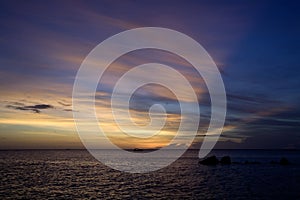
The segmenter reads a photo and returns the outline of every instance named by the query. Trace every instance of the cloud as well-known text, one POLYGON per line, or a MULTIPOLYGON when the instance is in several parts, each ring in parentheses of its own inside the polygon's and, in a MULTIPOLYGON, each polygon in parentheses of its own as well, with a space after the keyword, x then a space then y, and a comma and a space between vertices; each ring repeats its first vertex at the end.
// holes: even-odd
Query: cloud
POLYGON ((226 141, 220 141, 216 148, 237 148, 239 149, 244 148, 248 149, 255 148, 268 149, 281 148, 300 148, 300 138, 299 134, 300 130, 300 108, 299 106, 292 109, 280 109, 280 108, 257 113, 251 118, 241 120, 237 123, 234 124, 238 125, 234 129, 230 130, 223 135, 231 137, 232 136, 241 136, 242 142, 237 144, 235 140, 231 140, 233 143, 226 141))
POLYGON ((63 101, 58 101, 58 105, 59 104, 63 106, 71 106, 73 104, 62 102, 63 101))
POLYGON ((64 111, 72 112, 74 110, 70 109, 64 109, 64 111))
POLYGON ((8 105, 5 107, 10 108, 17 110, 32 111, 36 113, 40 113, 41 111, 42 110, 55 108, 51 105, 47 104, 38 104, 29 106, 25 106, 24 104, 24 106, 13 104, 15 105, 8 105))

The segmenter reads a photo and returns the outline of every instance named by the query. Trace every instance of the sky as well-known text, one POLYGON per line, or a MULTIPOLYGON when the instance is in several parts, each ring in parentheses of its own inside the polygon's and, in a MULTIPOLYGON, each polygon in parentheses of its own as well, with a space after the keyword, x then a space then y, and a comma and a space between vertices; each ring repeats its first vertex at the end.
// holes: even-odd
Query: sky
MULTIPOLYGON (((224 128, 216 148, 245 149, 300 149, 300 68, 299 64, 300 52, 299 2, 293 1, 128 1, 53 1, 49 2, 33 1, 1 1, 0 6, 0 121, 0 149, 83 148, 75 127, 72 113, 77 111, 72 109, 72 91, 77 71, 84 59, 94 47, 109 37, 129 29, 143 27, 164 27, 184 33, 200 43, 212 57, 222 75, 227 95, 227 114, 224 128)), ((148 109, 154 104, 165 105, 166 115, 152 115, 159 120, 166 119, 166 124, 157 136, 146 138, 134 138, 123 134, 113 120, 110 109, 110 100, 114 85, 122 74, 140 64, 157 62, 168 65, 182 73, 190 82, 197 96, 201 113, 198 133, 193 145, 197 148, 206 133, 210 118, 210 98, 204 81, 188 62, 169 52, 150 49, 131 52, 120 57, 112 63, 99 83, 95 97, 96 110, 100 125, 114 143, 123 148, 157 148, 169 145, 185 145, 185 140, 177 144, 169 144, 178 129, 181 118, 179 105, 175 95, 168 89, 158 85, 149 85, 139 88, 133 95, 130 102, 130 113, 133 121, 140 126, 146 126, 150 121, 148 109)), ((174 86, 184 93, 185 89, 174 80, 174 86)), ((118 102, 118 109, 123 110, 124 103, 121 98, 118 102)), ((140 134, 147 134, 148 129, 144 129, 140 134)), ((172 80, 170 76, 163 74, 164 78, 172 80)), ((164 71, 157 71, 158 76, 164 71)), ((194 123, 192 116, 189 123, 194 123)), ((149 71, 149 76, 155 74, 149 71)))

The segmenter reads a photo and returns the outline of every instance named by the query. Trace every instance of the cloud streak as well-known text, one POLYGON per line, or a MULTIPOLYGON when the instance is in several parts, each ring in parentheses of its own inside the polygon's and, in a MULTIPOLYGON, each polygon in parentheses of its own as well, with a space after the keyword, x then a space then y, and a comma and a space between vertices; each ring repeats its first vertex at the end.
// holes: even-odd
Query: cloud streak
POLYGON ((36 104, 38 105, 24 106, 18 105, 20 106, 14 105, 8 105, 5 107, 17 110, 29 111, 33 111, 35 113, 41 113, 41 110, 51 109, 55 108, 51 105, 45 104, 36 104))

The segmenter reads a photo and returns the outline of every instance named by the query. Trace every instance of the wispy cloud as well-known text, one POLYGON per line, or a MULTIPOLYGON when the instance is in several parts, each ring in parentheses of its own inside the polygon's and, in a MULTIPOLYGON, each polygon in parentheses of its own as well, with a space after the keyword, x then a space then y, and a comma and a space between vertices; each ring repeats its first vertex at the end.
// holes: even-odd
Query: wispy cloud
POLYGON ((10 108, 18 110, 31 111, 35 112, 36 113, 40 113, 41 111, 42 110, 54 108, 52 105, 44 104, 36 104, 38 105, 24 106, 18 105, 20 106, 14 105, 7 105, 7 108, 10 108))

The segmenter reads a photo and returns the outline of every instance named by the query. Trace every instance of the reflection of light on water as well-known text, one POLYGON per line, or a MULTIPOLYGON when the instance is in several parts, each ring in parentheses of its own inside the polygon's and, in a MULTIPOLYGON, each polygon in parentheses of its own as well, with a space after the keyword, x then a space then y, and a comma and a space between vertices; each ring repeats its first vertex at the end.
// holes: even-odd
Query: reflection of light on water
MULTIPOLYGON (((217 156, 230 155, 233 161, 242 161, 241 158, 250 158, 254 160, 263 159, 262 165, 245 165, 219 166, 211 167, 198 165, 197 150, 189 151, 171 165, 158 171, 144 174, 131 174, 114 170, 100 163, 85 150, 24 150, 22 151, 0 151, 0 171, 2 175, 0 196, 10 199, 18 199, 22 197, 33 199, 43 199, 47 198, 60 199, 68 198, 73 199, 109 199, 113 198, 118 199, 126 199, 132 197, 140 198, 171 199, 188 199, 192 197, 196 199, 252 199, 257 196, 263 199, 298 199, 299 195, 300 160, 300 151, 269 150, 213 150, 212 154, 217 156), (273 165, 265 162, 273 159, 277 160, 282 156, 288 158, 295 165, 285 166, 273 165)), ((103 150, 105 157, 115 156, 123 161, 125 167, 129 168, 130 163, 114 150, 103 150)), ((162 156, 158 160, 166 158, 162 156)))
POLYGON ((161 167, 161 168, 165 167, 165 163, 168 162, 172 162, 178 155, 181 151, 182 150, 178 150, 174 149, 175 150, 170 150, 162 151, 159 155, 157 154, 153 154, 152 153, 150 157, 143 157, 144 154, 147 154, 147 152, 137 152, 130 155, 132 155, 130 158, 126 157, 124 157, 120 154, 118 150, 94 150, 93 154, 94 153, 102 156, 104 163, 113 166, 120 167, 124 167, 125 171, 129 171, 131 170, 133 165, 139 169, 141 171, 147 171, 151 169, 152 165, 157 165, 161 167))

